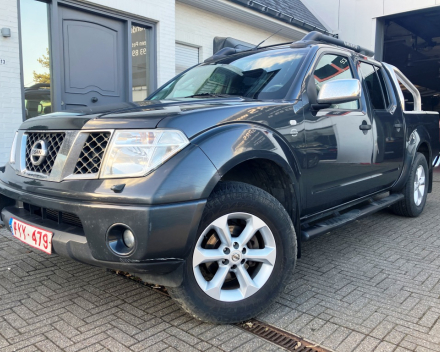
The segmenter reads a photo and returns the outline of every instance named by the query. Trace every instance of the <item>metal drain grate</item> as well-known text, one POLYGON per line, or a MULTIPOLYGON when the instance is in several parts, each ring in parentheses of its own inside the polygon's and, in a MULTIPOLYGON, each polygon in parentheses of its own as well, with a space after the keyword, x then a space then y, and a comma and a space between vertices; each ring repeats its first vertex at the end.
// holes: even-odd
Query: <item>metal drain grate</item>
POLYGON ((252 320, 242 323, 236 324, 239 328, 258 336, 279 346, 289 351, 302 352, 329 352, 326 350, 302 339, 294 335, 281 330, 256 320, 252 318, 252 320))
MULTIPOLYGON (((268 341, 288 351, 301 352, 330 352, 330 351, 304 340, 299 337, 254 319, 252 319, 246 322, 234 324, 236 326, 244 330, 268 341)), ((128 273, 116 270, 111 270, 107 270, 127 279, 130 279, 140 283, 156 291, 161 294, 170 297, 165 287, 144 282, 140 279, 128 273)))

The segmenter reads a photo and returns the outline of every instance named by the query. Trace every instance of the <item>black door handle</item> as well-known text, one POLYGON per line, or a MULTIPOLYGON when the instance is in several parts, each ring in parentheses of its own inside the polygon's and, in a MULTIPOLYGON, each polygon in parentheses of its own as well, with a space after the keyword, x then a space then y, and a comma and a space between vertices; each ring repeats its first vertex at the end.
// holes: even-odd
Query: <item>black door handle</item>
POLYGON ((365 124, 361 124, 359 127, 360 130, 364 131, 371 130, 371 125, 365 124))
POLYGON ((403 124, 396 123, 395 125, 394 123, 394 127, 397 128, 403 128, 403 124))

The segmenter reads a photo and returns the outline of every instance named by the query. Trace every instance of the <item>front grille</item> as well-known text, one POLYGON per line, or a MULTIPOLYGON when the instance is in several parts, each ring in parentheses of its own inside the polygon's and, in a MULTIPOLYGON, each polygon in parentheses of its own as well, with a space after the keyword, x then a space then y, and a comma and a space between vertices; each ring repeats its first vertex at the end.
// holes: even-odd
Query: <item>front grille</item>
POLYGON ((56 210, 38 207, 27 203, 23 203, 24 209, 34 215, 41 216, 43 220, 49 220, 57 222, 58 224, 62 224, 60 223, 71 225, 82 229, 83 227, 82 223, 78 216, 74 214, 66 212, 61 212, 56 210))
POLYGON ((110 136, 110 132, 99 132, 97 133, 90 133, 83 147, 75 167, 74 174, 95 174, 99 172, 104 154, 109 141, 110 136))
POLYGON ((56 158, 61 147, 65 137, 65 133, 47 133, 37 132, 33 133, 27 133, 26 148, 26 169, 33 172, 40 173, 46 175, 50 175, 56 158), (41 140, 43 140, 46 142, 48 153, 44 161, 39 165, 34 165, 31 160, 31 151, 36 142, 41 140))

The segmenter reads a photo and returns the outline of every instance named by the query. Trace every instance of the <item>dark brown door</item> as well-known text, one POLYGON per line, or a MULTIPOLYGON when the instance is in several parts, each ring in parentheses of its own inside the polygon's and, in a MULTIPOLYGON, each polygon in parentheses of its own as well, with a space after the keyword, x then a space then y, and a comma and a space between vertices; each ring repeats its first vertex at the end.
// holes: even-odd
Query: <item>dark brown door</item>
POLYGON ((124 22, 68 8, 60 7, 60 30, 62 42, 61 49, 62 89, 62 110, 78 107, 104 105, 128 100, 126 77, 124 73, 124 67, 127 67, 126 62, 126 41, 124 37, 124 22))

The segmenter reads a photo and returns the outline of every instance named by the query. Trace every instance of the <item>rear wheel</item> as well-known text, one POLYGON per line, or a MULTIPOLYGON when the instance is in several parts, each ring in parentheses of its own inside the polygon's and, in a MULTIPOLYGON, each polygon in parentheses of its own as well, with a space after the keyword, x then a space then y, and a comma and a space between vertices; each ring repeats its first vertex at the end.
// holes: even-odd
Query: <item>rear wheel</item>
POLYGON ((208 200, 198 233, 198 237, 193 250, 186 263, 183 282, 180 287, 168 289, 171 295, 189 313, 202 320, 215 323, 232 323, 246 320, 258 314, 272 303, 283 290, 294 267, 296 259, 296 237, 292 222, 286 211, 276 199, 266 192, 254 186, 237 182, 221 182, 208 200))
POLYGON ((403 200, 391 206, 393 212, 398 215, 409 217, 418 217, 422 212, 426 203, 429 178, 428 165, 425 156, 421 153, 416 153, 414 161, 409 174, 408 180, 402 192, 405 197, 403 200))

